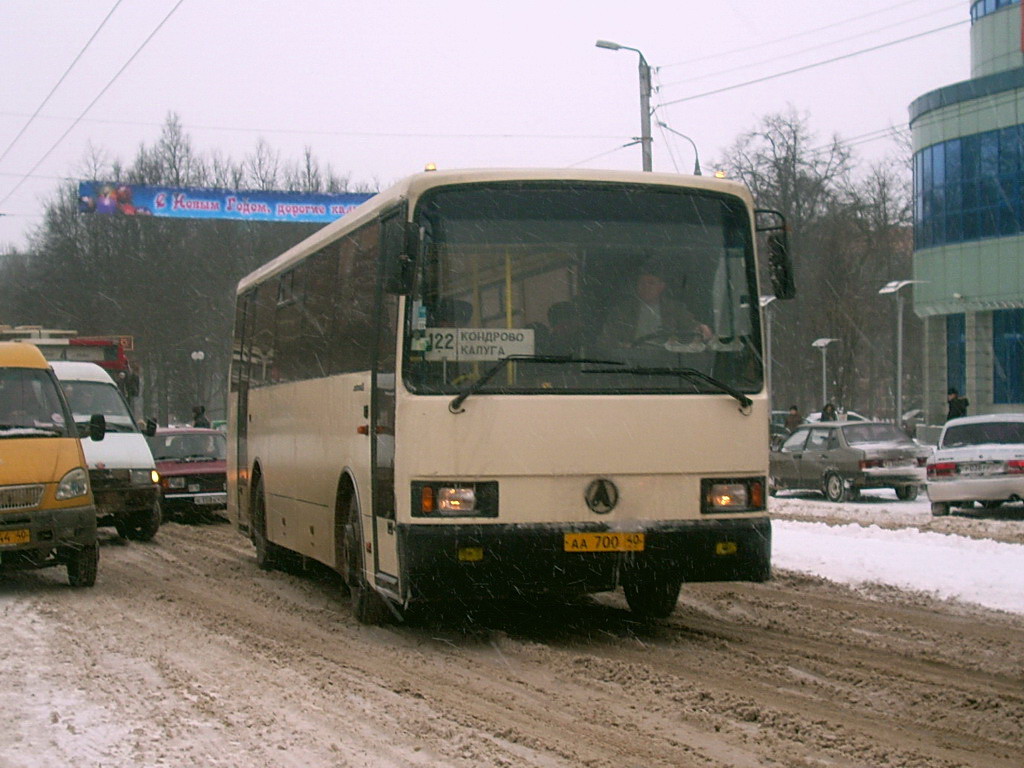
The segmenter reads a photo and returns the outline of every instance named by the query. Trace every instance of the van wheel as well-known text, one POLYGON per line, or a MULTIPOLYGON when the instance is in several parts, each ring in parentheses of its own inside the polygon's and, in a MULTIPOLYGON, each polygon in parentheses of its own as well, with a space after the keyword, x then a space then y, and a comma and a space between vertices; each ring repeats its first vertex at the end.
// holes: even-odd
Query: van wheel
POLYGON ((70 550, 65 560, 69 584, 73 587, 93 587, 97 578, 99 554, 99 548, 97 544, 91 544, 70 550))
POLYGON ((390 618, 390 611, 383 597, 378 594, 366 580, 363 557, 365 551, 363 543, 362 526, 357 502, 353 493, 349 506, 344 532, 343 550, 345 559, 342 564, 342 574, 345 578, 349 588, 353 613, 359 623, 370 625, 382 625, 390 618))
POLYGON ((267 539, 266 526, 265 494, 262 479, 257 482, 253 503, 251 539, 255 547, 257 564, 260 569, 267 571, 273 570, 279 566, 282 559, 283 551, 281 547, 272 543, 267 539))
POLYGON ((677 604, 682 582, 680 578, 672 577, 641 568, 628 570, 624 575, 623 584, 625 596, 631 612, 642 618, 665 618, 672 614, 677 604))
POLYGON ((155 500, 151 509, 133 514, 128 520, 115 522, 115 527, 119 535, 123 538, 143 542, 152 540, 159 529, 162 519, 161 501, 155 500))
POLYGON ((919 487, 915 485, 907 485, 903 486, 899 486, 894 489, 899 500, 910 501, 915 500, 919 493, 919 487))

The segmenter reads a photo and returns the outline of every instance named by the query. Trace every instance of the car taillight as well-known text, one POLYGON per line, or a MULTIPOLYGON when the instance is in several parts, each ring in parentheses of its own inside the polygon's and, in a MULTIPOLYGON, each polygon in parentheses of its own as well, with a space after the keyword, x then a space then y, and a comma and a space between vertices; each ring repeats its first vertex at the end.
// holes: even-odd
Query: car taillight
POLYGON ((883 466, 883 461, 879 459, 872 459, 868 460, 867 459, 859 461, 859 468, 862 470, 872 468, 879 468, 883 466))
POLYGON ((928 479, 934 479, 944 477, 950 477, 956 473, 957 465, 955 462, 940 462, 927 465, 927 475, 928 479))
POLYGON ((1024 460, 1009 460, 1006 464, 1006 470, 1007 474, 1024 474, 1024 460))

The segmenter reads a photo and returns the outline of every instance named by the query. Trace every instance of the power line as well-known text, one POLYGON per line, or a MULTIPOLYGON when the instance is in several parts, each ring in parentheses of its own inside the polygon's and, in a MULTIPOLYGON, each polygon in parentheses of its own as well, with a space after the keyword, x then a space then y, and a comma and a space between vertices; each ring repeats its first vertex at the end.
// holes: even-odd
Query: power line
POLYGON ((5 157, 29 127, 49 100, 66 78, 117 9, 123 0, 117 1, 64 72, 28 120, 0 156, 0 163, 5 157))
POLYGON ((611 149, 571 164, 564 167, 568 168, 575 167, 626 148, 640 143, 640 139, 635 139, 631 141, 611 149))
POLYGON ((886 48, 939 32, 948 30, 969 23, 969 19, 878 45, 862 49, 846 54, 770 75, 739 83, 667 102, 661 103, 658 107, 664 107, 713 95, 764 82, 797 73, 886 48))
POLYGON ((120 69, 113 76, 68 128, 5 197, 0 200, 0 205, 4 204, 22 185, 25 181, 49 156, 63 141, 78 124, 84 116, 107 91, 155 36, 182 4, 185 0, 179 0, 144 41, 139 46, 120 69))
MULTIPOLYGON (((663 84, 661 87, 671 87, 734 72, 759 66, 824 48, 829 47, 904 25, 908 23, 934 14, 928 13, 862 32, 846 37, 812 46, 799 50, 754 62, 745 63, 731 68, 703 74, 663 84)), ((954 8, 959 8, 961 4, 957 2, 957 5, 939 9, 940 12, 954 8)))
POLYGON ((893 11, 899 8, 919 3, 924 0, 908 0, 907 2, 891 5, 883 9, 848 18, 822 26, 802 31, 773 40, 739 48, 663 65, 658 68, 664 69, 726 56, 737 53, 741 53, 769 46, 829 29, 839 26, 844 26, 852 22, 893 11))

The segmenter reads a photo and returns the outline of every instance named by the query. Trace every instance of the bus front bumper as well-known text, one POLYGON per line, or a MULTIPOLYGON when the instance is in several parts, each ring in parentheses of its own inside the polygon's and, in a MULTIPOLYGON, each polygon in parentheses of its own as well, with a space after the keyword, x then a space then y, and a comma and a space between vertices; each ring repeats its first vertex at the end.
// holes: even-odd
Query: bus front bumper
POLYGON ((643 551, 567 551, 567 535, 585 533, 613 533, 606 524, 494 524, 398 525, 402 566, 402 579, 408 599, 504 597, 540 593, 581 594, 611 590, 619 586, 623 568, 636 565, 679 577, 684 582, 725 581, 764 581, 770 577, 771 523, 767 517, 638 523, 628 531, 644 533, 643 551))

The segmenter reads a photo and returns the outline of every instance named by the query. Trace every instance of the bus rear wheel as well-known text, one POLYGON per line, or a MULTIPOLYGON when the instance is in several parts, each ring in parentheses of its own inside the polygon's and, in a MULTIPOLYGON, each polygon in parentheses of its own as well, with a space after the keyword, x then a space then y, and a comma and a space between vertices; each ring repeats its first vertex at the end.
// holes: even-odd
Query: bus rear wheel
POLYGON ((642 569, 638 569, 624 575, 623 585, 627 603, 633 613, 642 618, 666 618, 673 612, 677 604, 682 582, 680 578, 642 569))
POLYGON ((372 587, 366 579, 363 558, 365 551, 363 542, 362 527, 358 504, 353 493, 349 503, 343 538, 343 560, 341 564, 341 570, 349 589, 353 614, 359 623, 369 625, 380 625, 386 623, 390 615, 390 611, 384 599, 372 587))

